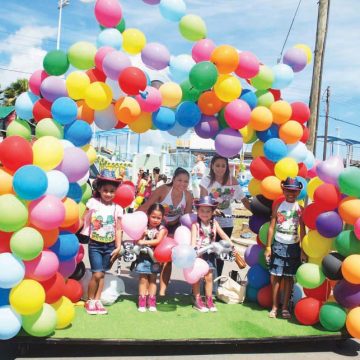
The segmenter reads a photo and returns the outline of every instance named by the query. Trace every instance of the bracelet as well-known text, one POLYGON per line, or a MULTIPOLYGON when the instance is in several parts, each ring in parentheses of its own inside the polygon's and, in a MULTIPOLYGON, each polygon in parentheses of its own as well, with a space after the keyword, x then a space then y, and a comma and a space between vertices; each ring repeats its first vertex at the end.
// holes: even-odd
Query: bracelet
POLYGON ((265 250, 271 250, 271 247, 269 246, 265 248, 267 249, 265 250))

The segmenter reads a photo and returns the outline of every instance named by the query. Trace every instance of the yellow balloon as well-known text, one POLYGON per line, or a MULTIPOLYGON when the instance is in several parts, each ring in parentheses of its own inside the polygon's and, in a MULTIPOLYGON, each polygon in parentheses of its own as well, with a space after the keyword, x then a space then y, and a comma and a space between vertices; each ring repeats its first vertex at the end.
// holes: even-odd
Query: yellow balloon
POLYGON ((12 194, 14 193, 12 185, 13 177, 10 173, 1 168, 0 169, 0 195, 7 194, 12 194))
POLYGON ((242 89, 241 84, 238 78, 234 76, 226 74, 224 75, 219 75, 217 80, 214 86, 214 91, 217 97, 221 100, 225 102, 230 102, 236 99, 240 96, 242 89))
POLYGON ((141 114, 141 109, 139 104, 135 98, 128 96, 125 97, 120 97, 116 102, 114 106, 114 112, 117 119, 123 123, 128 124, 132 123, 132 122, 136 121, 141 114))
POLYGON ((261 181, 254 178, 252 178, 249 183, 248 186, 248 190, 251 195, 254 196, 261 194, 261 181))
POLYGON ((321 235, 315 230, 310 230, 307 235, 303 238, 302 247, 304 251, 309 257, 314 258, 322 258, 327 255, 330 251, 332 246, 333 238, 326 238, 321 235))
POLYGON ((132 55, 135 55, 141 52, 144 47, 145 47, 146 43, 146 38, 144 34, 144 33, 137 29, 133 28, 130 28, 125 30, 122 34, 123 39, 123 43, 122 46, 123 50, 132 55))
POLYGON ((288 177, 296 177, 298 173, 298 165, 296 161, 294 159, 290 158, 283 158, 277 162, 274 168, 275 174, 280 180, 284 180, 288 177))
POLYGON ((128 125, 130 129, 136 133, 143 133, 152 128, 152 113, 142 112, 140 116, 133 122, 128 125))
POLYGON ((315 265, 321 266, 323 258, 324 257, 316 258, 312 257, 308 257, 308 263, 310 263, 317 264, 315 265))
POLYGON ((258 140, 253 144, 251 152, 252 153, 252 157, 255 158, 260 156, 264 156, 264 143, 262 141, 258 140))
POLYGON ((142 196, 138 196, 135 198, 135 202, 137 205, 141 205, 144 199, 144 197, 142 196))
POLYGON ((346 281, 353 284, 360 284, 360 255, 358 254, 354 254, 347 256, 343 262, 341 267, 342 273, 346 281))
POLYGON ((317 188, 324 183, 319 177, 313 177, 309 182, 307 186, 307 192, 308 196, 312 201, 313 199, 314 193, 317 188))
POLYGON ((56 329, 61 329, 65 328, 69 325, 70 325, 75 316, 75 312, 74 305, 67 297, 63 296, 58 300, 58 301, 50 305, 55 309, 57 317, 57 322, 56 329))
POLYGON ((68 96, 75 100, 82 99, 85 97, 86 88, 90 85, 90 80, 88 76, 85 72, 79 71, 75 71, 71 73, 70 73, 66 79, 66 87, 68 92, 68 96))
POLYGON ((182 97, 182 90, 180 86, 176 83, 172 82, 168 82, 163 84, 162 84, 159 89, 160 92, 162 97, 162 106, 170 107, 174 107, 178 105, 181 101, 182 97))
POLYGON ((52 136, 43 136, 34 142, 33 147, 33 164, 38 166, 44 170, 48 171, 53 169, 59 165, 63 159, 64 153, 64 149, 60 140, 52 136))
POLYGON ((304 44, 298 44, 293 47, 303 50, 305 52, 307 59, 307 64, 309 64, 311 62, 312 58, 312 53, 311 49, 308 45, 304 44))
POLYGON ((284 123, 290 119, 292 114, 292 110, 291 106, 288 102, 281 100, 280 100, 273 102, 270 106, 270 111, 272 112, 273 116, 273 123, 280 125, 284 123))
POLYGON ((80 202, 79 204, 78 202, 79 210, 79 216, 81 219, 84 214, 86 209, 86 205, 82 202, 80 202))
POLYGON ((41 284, 34 280, 26 279, 22 281, 10 291, 9 300, 10 304, 14 310, 18 313, 22 315, 29 315, 35 313, 41 309, 45 301, 45 291, 41 284))
POLYGON ((92 82, 86 89, 84 98, 86 103, 91 109, 96 110, 103 110, 107 108, 111 104, 112 100, 112 91, 110 87, 106 84, 102 82, 92 82))
POLYGON ((68 227, 74 224, 78 221, 79 217, 79 207, 77 203, 71 198, 64 198, 66 199, 62 200, 65 210, 65 218, 62 224, 61 223, 61 227, 68 227))
POLYGON ((243 138, 243 142, 247 144, 252 143, 257 140, 256 132, 251 126, 247 125, 246 126, 239 130, 239 131, 243 138))
POLYGON ((92 145, 89 144, 82 147, 83 150, 86 154, 88 158, 90 165, 91 165, 96 161, 97 155, 96 151, 92 145))

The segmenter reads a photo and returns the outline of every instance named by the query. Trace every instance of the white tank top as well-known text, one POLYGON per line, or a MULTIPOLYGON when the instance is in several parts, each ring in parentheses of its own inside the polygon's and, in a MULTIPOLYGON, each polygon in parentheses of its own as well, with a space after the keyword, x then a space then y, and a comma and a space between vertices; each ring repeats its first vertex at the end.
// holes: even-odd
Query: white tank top
POLYGON ((300 220, 302 213, 300 206, 297 202, 291 203, 283 201, 280 205, 277 211, 276 218, 276 227, 275 240, 285 244, 293 244, 299 241, 298 229, 300 220))
POLYGON ((172 193, 172 189, 174 188, 171 188, 167 195, 166 194, 165 198, 159 203, 164 206, 165 210, 165 219, 167 223, 171 223, 175 221, 181 217, 184 213, 186 205, 186 199, 185 192, 183 192, 182 198, 178 205, 175 207, 173 204, 171 195, 172 193))

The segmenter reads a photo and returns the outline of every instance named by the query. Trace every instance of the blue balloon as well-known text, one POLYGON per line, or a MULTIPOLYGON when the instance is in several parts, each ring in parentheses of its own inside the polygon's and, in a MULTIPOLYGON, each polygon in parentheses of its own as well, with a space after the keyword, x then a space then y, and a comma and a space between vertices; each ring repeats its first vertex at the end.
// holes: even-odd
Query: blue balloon
POLYGON ((256 131, 256 136, 257 134, 258 139, 265 143, 268 140, 274 138, 278 138, 279 128, 279 126, 275 124, 272 124, 267 130, 261 131, 256 131))
POLYGON ((161 14, 165 19, 176 22, 180 21, 180 20, 186 13, 186 5, 184 1, 182 0, 162 0, 159 5, 159 9, 161 14))
POLYGON ((309 170, 314 167, 315 163, 315 159, 314 154, 310 151, 308 149, 307 154, 307 155, 304 161, 303 162, 307 169, 309 170))
POLYGON ((33 200, 38 198, 45 194, 48 186, 48 180, 46 174, 40 167, 33 165, 25 165, 18 169, 15 173, 13 179, 13 186, 16 193, 20 198, 27 200, 33 200))
POLYGON ((4 307, 0 307, 0 340, 7 340, 16 336, 20 330, 22 325, 22 316, 17 313, 9 306, 2 306, 4 307))
POLYGON ((171 78, 176 82, 180 83, 188 79, 188 76, 191 69, 195 64, 195 62, 191 56, 187 54, 182 54, 180 55, 171 57, 169 65, 169 69, 171 78))
POLYGON ((29 120, 33 118, 33 107, 35 103, 35 102, 40 98, 29 91, 21 94, 17 97, 15 104, 15 110, 18 117, 24 120, 29 120))
POLYGON ((2 253, 0 256, 0 288, 4 288, 7 289, 12 288, 20 283, 23 279, 25 275, 25 267, 23 262, 18 258, 9 253, 2 253))
POLYGON ((307 149, 305 144, 299 141, 298 143, 292 144, 287 145, 288 152, 287 157, 293 158, 297 163, 301 163, 306 159, 308 150, 307 149))
POLYGON ((297 283, 296 283, 293 288, 292 296, 291 298, 291 302, 294 304, 292 305, 296 305, 305 295, 303 291, 303 288, 297 283))
POLYGON ((272 67, 273 72, 274 76, 274 80, 272 84, 272 89, 282 89, 290 85, 294 77, 294 73, 291 67, 285 64, 280 63, 272 67))
POLYGON ((79 248, 79 242, 77 237, 73 233, 66 231, 62 231, 59 236, 56 242, 53 246, 49 248, 51 250, 56 254, 60 261, 66 261, 71 259, 77 255, 79 248))
POLYGON ((271 161, 276 162, 287 156, 287 147, 285 143, 280 139, 276 138, 274 138, 267 140, 264 144, 264 154, 267 159, 271 161))
POLYGON ((69 183, 68 179, 65 174, 58 170, 52 170, 46 173, 48 181, 48 186, 46 192, 47 195, 53 195, 61 199, 65 198, 69 190, 69 183))
POLYGON ((176 267, 183 269, 192 267, 193 266, 197 256, 195 250, 189 245, 178 245, 172 249, 172 261, 176 267))
POLYGON ((0 288, 0 307, 5 305, 9 305, 9 296, 11 289, 0 288))
POLYGON ((82 120, 78 120, 71 123, 71 124, 64 127, 64 139, 65 139, 72 142, 75 146, 81 147, 89 143, 90 143, 92 136, 92 130, 89 124, 86 122, 82 120))
POLYGON ((259 289, 254 288, 248 285, 246 289, 246 301, 253 302, 257 302, 257 296, 259 289))
POLYGON ((174 127, 175 123, 175 115, 174 111, 168 108, 164 107, 160 107, 157 111, 153 113, 152 117, 153 123, 157 129, 164 131, 166 131, 174 127))
POLYGON ((169 134, 176 137, 179 137, 185 134, 189 129, 186 127, 181 126, 178 122, 176 122, 173 128, 168 131, 169 134))
POLYGON ((81 186, 77 183, 70 183, 69 190, 67 194, 67 197, 72 199, 78 203, 81 201, 82 195, 82 191, 81 186))
POLYGON ((307 194, 307 183, 306 179, 302 178, 304 177, 299 176, 295 177, 302 183, 303 187, 300 192, 300 193, 297 198, 299 200, 301 200, 305 198, 307 194))
POLYGON ((193 127, 199 123, 201 119, 201 112, 199 108, 194 102, 189 101, 185 101, 178 105, 175 116, 176 116, 176 120, 181 126, 191 128, 189 127, 193 127))
POLYGON ((68 97, 60 97, 54 101, 51 107, 51 111, 53 119, 59 123, 63 125, 71 124, 72 122, 76 120, 78 110, 76 102, 68 97))
POLYGON ((249 285, 254 288, 259 289, 269 284, 270 282, 270 275, 268 271, 269 270, 264 269, 260 264, 255 264, 255 265, 251 267, 249 271, 247 276, 249 285))
POLYGON ((258 101, 257 97, 254 92, 248 89, 243 89, 241 94, 240 99, 244 101, 249 105, 251 109, 254 109, 257 105, 258 101))
POLYGON ((115 28, 107 28, 109 29, 105 29, 100 32, 97 38, 97 48, 103 47, 105 46, 109 46, 117 50, 120 50, 122 46, 123 38, 121 32, 115 28))

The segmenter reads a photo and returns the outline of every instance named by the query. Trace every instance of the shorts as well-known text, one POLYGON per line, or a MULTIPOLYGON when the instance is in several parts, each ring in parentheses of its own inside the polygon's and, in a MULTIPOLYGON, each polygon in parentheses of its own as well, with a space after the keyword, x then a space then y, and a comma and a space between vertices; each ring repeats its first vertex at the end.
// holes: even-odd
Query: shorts
POLYGON ((272 246, 272 250, 269 268, 270 275, 281 276, 295 276, 297 270, 301 264, 301 251, 299 243, 291 244, 284 244, 274 240, 272 246))
POLYGON ((216 257, 214 253, 211 253, 209 254, 206 253, 202 255, 201 258, 206 261, 209 266, 209 269, 212 270, 216 269, 216 257))
POLYGON ((174 234, 176 230, 179 226, 181 226, 180 220, 179 222, 177 222, 173 224, 169 225, 170 224, 165 224, 166 227, 168 231, 168 236, 173 237, 174 234))
POLYGON ((90 240, 88 248, 89 252, 89 257, 91 269, 92 272, 105 272, 110 270, 111 266, 110 262, 111 254, 115 248, 115 242, 107 243, 101 243, 96 241, 90 240))
POLYGON ((155 263, 148 257, 142 256, 137 259, 135 263, 135 267, 134 271, 139 274, 157 274, 161 272, 161 266, 159 263, 155 263))

